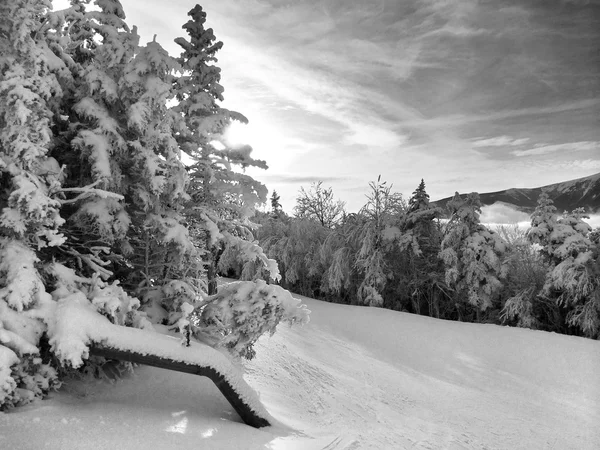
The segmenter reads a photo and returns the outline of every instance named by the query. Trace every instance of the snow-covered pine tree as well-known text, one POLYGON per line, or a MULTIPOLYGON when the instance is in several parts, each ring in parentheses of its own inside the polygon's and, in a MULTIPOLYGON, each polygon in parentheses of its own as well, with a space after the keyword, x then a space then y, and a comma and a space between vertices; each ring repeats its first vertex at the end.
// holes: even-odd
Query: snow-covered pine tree
POLYGON ((419 185, 413 193, 409 200, 408 205, 407 213, 415 212, 421 210, 421 211, 429 209, 430 198, 426 191, 424 179, 421 179, 419 185))
POLYGON ((479 218, 481 210, 481 204, 477 193, 470 194, 463 200, 457 192, 454 197, 448 204, 450 219, 446 226, 440 254, 446 267, 445 279, 447 284, 455 289, 458 302, 466 302, 474 307, 479 321, 481 312, 492 306, 497 297, 502 284, 500 280, 505 276, 507 268, 503 256, 506 249, 505 244, 498 234, 488 229, 480 223, 479 218))
POLYGON ((437 220, 442 214, 441 208, 430 206, 429 197, 426 191, 423 178, 409 200, 407 213, 402 224, 402 231, 411 237, 411 245, 407 245, 403 252, 406 262, 405 266, 401 269, 406 276, 414 313, 421 313, 421 302, 426 301, 429 315, 433 317, 440 317, 440 301, 448 290, 445 284, 443 264, 438 256, 442 238, 440 226, 437 220))
POLYGON ((52 73, 46 55, 44 38, 37 33, 46 12, 52 5, 47 1, 21 0, 0 3, 0 151, 0 321, 0 409, 26 403, 46 393, 57 381, 56 371, 41 358, 40 343, 46 328, 45 320, 52 306, 52 300, 44 285, 44 276, 40 269, 40 251, 63 243, 65 239, 58 228, 65 222, 60 216, 60 203, 56 197, 56 191, 60 189, 60 173, 55 160, 48 155, 52 142, 51 122, 53 103, 60 98, 62 91, 56 78, 52 73))
POLYGON ((148 325, 144 317, 137 312, 139 301, 128 294, 119 284, 126 280, 132 264, 126 259, 132 248, 128 238, 131 215, 124 200, 128 189, 129 163, 127 141, 126 118, 118 83, 137 48, 138 35, 125 24, 125 13, 117 0, 97 0, 95 9, 89 8, 87 2, 75 1, 67 10, 48 13, 40 32, 46 35, 51 53, 47 53, 65 93, 54 121, 54 144, 51 152, 61 167, 63 185, 60 191, 61 215, 66 219, 62 229, 67 239, 52 256, 53 262, 46 267, 54 288, 53 297, 58 301, 69 296, 78 296, 92 301, 98 310, 116 323, 140 326, 148 325))
POLYGON ((124 74, 119 83, 128 132, 128 188, 125 194, 129 205, 131 221, 130 240, 134 249, 129 259, 137 270, 135 276, 127 281, 137 284, 136 292, 143 297, 146 309, 156 311, 156 301, 170 313, 175 315, 168 321, 173 322, 179 318, 180 306, 186 302, 193 303, 197 298, 200 287, 199 280, 203 272, 200 262, 202 243, 196 244, 188 228, 184 211, 190 198, 188 193, 189 177, 180 156, 180 151, 175 135, 176 122, 167 105, 173 98, 174 71, 179 69, 179 65, 157 42, 153 41, 142 47, 124 69, 124 74))
POLYGON ((531 216, 531 226, 527 234, 528 239, 531 243, 541 245, 540 253, 550 262, 551 262, 553 252, 549 241, 550 236, 554 229, 557 218, 556 208, 546 192, 542 192, 538 198, 536 207, 531 216))
POLYGON ((271 206, 271 212, 273 216, 274 217, 278 217, 283 213, 282 206, 280 202, 280 196, 275 189, 272 193, 270 200, 271 206))
POLYGON ((585 335, 592 338, 600 336, 600 292, 599 247, 591 228, 583 219, 586 218, 583 210, 579 209, 558 218, 552 199, 543 191, 538 200, 537 206, 531 217, 531 226, 527 234, 530 243, 537 245, 541 256, 546 264, 547 270, 543 287, 537 286, 537 290, 528 286, 506 301, 504 313, 507 318, 517 318, 523 326, 536 327, 539 321, 536 316, 537 305, 555 303, 554 316, 559 316, 562 323, 556 325, 562 327, 566 325, 578 328, 585 335))
MULTIPOLYGON (((124 14, 118 3, 106 1, 99 10, 88 11, 83 3, 77 2, 68 10, 50 14, 50 20, 55 28, 64 29, 64 35, 54 40, 53 50, 70 70, 72 76, 63 83, 70 94, 61 105, 61 115, 57 117, 55 129, 57 144, 53 152, 64 170, 65 199, 62 211, 67 220, 65 231, 71 238, 69 252, 74 261, 96 261, 88 269, 92 274, 108 260, 117 261, 117 255, 128 253, 130 246, 126 237, 130 220, 123 201, 123 163, 127 156, 127 147, 123 124, 124 120, 118 87, 118 81, 125 66, 137 47, 137 35, 130 32, 124 21, 124 14)), ((100 271, 106 279, 111 271, 107 268, 108 272, 100 271)))
POLYGON ((183 50, 178 60, 183 72, 174 85, 178 104, 171 109, 178 121, 176 137, 181 149, 191 161, 188 169, 190 180, 190 200, 186 216, 193 234, 204 240, 206 252, 204 258, 207 270, 209 295, 216 293, 216 278, 219 255, 228 247, 233 247, 245 264, 264 266, 272 279, 277 279, 279 275, 276 262, 268 258, 257 244, 252 234, 253 224, 248 220, 254 213, 256 205, 266 202, 267 191, 266 187, 238 169, 253 166, 267 169, 266 162, 251 158, 251 147, 229 148, 223 137, 224 131, 232 121, 247 123, 247 119, 239 113, 224 109, 217 103, 223 100, 223 88, 220 84, 220 69, 215 65, 217 61, 216 54, 223 44, 216 40, 212 29, 205 29, 206 13, 197 5, 187 14, 192 18, 183 26, 190 39, 179 38, 175 41, 183 50))
POLYGON ((568 325, 578 327, 586 337, 596 338, 600 336, 600 272, 599 268, 600 252, 599 246, 590 239, 591 226, 582 219, 588 218, 582 209, 577 209, 570 213, 566 213, 554 222, 551 232, 539 241, 540 234, 534 234, 538 243, 543 246, 541 251, 548 258, 550 266, 542 293, 545 297, 556 298, 557 303, 567 311, 565 320, 568 325))

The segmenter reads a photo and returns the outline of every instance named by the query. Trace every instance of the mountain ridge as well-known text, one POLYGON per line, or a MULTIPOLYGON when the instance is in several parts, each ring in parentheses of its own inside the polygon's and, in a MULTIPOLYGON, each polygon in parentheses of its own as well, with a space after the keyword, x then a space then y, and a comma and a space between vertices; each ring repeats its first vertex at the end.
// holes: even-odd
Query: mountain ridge
MULTIPOLYGON (((570 211, 581 207, 588 213, 600 213, 600 172, 589 176, 533 188, 511 188, 504 190, 479 194, 482 206, 488 206, 498 203, 509 205, 520 211, 530 214, 535 209, 539 195, 543 192, 547 192, 559 212, 570 211)), ((432 205, 445 209, 447 204, 454 196, 450 196, 433 202, 432 205)), ((468 194, 459 194, 464 198, 468 194)))

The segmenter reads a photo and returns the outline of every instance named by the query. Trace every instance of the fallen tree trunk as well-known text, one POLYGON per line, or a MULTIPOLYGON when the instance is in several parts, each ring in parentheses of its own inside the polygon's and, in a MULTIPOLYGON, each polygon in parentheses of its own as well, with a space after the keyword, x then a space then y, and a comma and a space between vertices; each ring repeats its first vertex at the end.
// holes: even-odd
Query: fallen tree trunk
POLYGON ((211 367, 191 364, 159 356, 142 354, 137 352, 98 345, 92 345, 90 348, 90 355, 100 356, 109 359, 114 359, 166 369, 181 372, 207 377, 212 380, 244 422, 248 425, 258 428, 271 425, 265 418, 261 417, 247 404, 243 400, 228 380, 221 374, 211 367))

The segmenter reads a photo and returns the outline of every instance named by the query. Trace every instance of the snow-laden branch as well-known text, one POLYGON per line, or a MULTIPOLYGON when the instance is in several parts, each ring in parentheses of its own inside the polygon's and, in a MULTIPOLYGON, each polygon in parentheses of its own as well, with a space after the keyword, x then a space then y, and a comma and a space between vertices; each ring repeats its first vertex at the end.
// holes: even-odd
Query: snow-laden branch
POLYGON ((81 200, 94 196, 102 198, 114 198, 118 200, 123 200, 124 196, 119 194, 101 189, 98 189, 94 187, 103 180, 98 180, 93 183, 89 185, 83 187, 63 188, 59 189, 58 192, 65 193, 71 192, 72 193, 80 193, 75 198, 63 200, 60 200, 61 204, 68 204, 75 203, 81 200))

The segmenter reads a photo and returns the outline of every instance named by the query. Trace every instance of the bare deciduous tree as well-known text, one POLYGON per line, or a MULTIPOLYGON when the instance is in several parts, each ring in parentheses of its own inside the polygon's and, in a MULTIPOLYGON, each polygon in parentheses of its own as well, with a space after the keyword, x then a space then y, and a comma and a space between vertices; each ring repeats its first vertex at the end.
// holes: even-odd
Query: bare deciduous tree
POLYGON ((316 220, 323 226, 330 229, 339 224, 345 213, 345 202, 334 199, 332 188, 324 188, 323 183, 321 181, 312 184, 310 189, 307 191, 302 187, 296 201, 297 202, 294 210, 296 217, 316 220))

